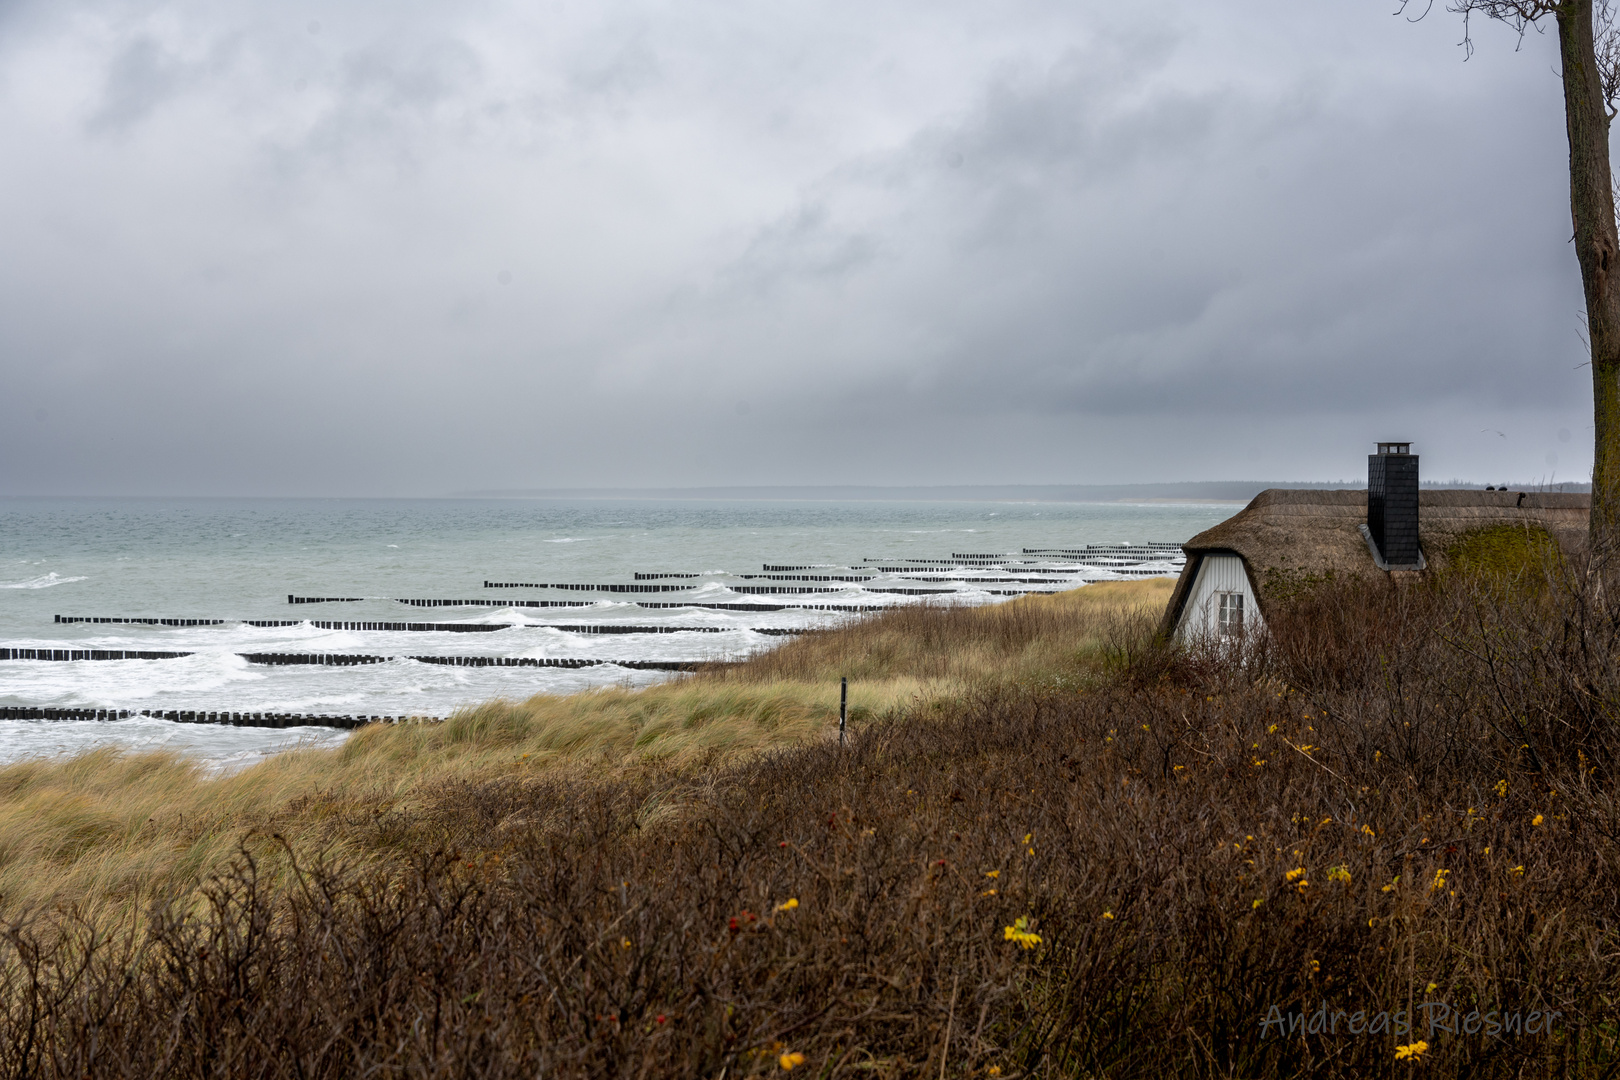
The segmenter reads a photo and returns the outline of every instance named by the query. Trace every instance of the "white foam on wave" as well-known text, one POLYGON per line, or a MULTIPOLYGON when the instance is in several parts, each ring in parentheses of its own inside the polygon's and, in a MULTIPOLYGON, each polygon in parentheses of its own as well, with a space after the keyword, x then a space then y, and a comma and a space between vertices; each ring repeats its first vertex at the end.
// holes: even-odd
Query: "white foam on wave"
POLYGON ((232 651, 212 650, 178 658, 155 660, 132 659, 109 661, 4 661, 3 689, 6 703, 52 705, 89 705, 93 707, 143 707, 163 701, 166 696, 227 691, 238 693, 264 682, 269 674, 264 668, 257 668, 232 651))
POLYGON ((73 576, 63 577, 54 572, 19 582, 0 583, 0 589, 41 589, 63 584, 87 580, 86 576, 73 576))
POLYGON ((299 748, 332 748, 340 745, 350 733, 340 729, 317 727, 265 729, 179 723, 148 717, 136 717, 118 721, 0 721, 0 763, 73 756, 106 746, 128 752, 173 751, 199 762, 210 773, 235 772, 282 751, 299 748))

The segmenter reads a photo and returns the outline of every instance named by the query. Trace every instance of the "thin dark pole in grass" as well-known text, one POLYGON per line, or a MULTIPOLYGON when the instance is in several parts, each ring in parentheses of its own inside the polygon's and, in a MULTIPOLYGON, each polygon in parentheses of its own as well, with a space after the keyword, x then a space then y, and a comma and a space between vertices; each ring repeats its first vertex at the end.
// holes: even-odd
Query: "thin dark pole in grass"
POLYGON ((847 711, 847 698, 848 682, 847 677, 841 677, 840 708, 839 731, 841 748, 845 747, 846 739, 847 711))

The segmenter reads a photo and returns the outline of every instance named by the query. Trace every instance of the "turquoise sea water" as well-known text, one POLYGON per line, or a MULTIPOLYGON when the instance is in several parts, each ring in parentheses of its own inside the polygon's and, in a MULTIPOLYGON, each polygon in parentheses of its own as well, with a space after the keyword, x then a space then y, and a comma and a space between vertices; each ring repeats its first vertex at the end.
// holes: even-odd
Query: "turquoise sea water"
MULTIPOLYGON (((704 502, 513 500, 8 499, 0 499, 0 647, 190 652, 180 659, 54 662, 0 659, 0 706, 441 716, 476 701, 617 684, 645 685, 669 675, 623 668, 454 667, 403 659, 358 666, 273 666, 247 661, 242 653, 451 656, 693 661, 736 657, 783 640, 753 631, 829 625, 854 614, 812 610, 804 604, 994 603, 1015 593, 1119 576, 1096 567, 1057 586, 986 580, 1038 573, 952 568, 953 555, 1021 555, 1024 550, 1183 540, 1234 513, 1232 505, 704 502), (321 629, 310 620, 505 624, 489 634, 321 629), (671 592, 617 594, 550 588, 485 589, 485 583, 672 585, 671 592), (410 607, 399 599, 563 601, 579 607, 410 607), (56 616, 227 620, 215 626, 57 623, 56 616), (552 626, 614 624, 720 632, 581 634, 552 626), (290 606, 287 595, 363 598, 355 602, 290 606), (707 603, 782 606, 782 611, 738 611, 688 606, 707 603), (786 581, 791 577, 870 577, 861 583, 786 581), (765 566, 819 567, 765 579, 765 566), (239 620, 292 620, 298 625, 254 628, 239 620), (940 590, 926 597, 875 591, 886 588, 940 590), (636 573, 698 575, 637 582, 636 573)), ((239 761, 300 738, 331 742, 344 736, 328 728, 277 730, 186 725, 151 718, 113 722, 0 721, 0 760, 74 750, 101 743, 176 747, 215 761, 239 761)))

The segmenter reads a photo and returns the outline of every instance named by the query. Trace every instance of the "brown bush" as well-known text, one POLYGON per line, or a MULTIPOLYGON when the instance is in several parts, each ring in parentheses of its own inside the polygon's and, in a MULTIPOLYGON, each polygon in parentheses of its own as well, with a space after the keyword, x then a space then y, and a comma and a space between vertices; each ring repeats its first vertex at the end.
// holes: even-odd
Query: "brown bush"
POLYGON ((1478 1076, 1606 1075, 1616 1067, 1617 828, 1612 793, 1615 618, 1573 570, 1532 590, 1460 579, 1407 589, 1324 586, 1271 618, 1268 637, 1242 648, 1175 654, 1120 640, 1121 669, 1084 693, 1006 685, 863 728, 847 750, 817 743, 702 772, 653 769, 601 779, 513 778, 439 786, 425 813, 376 813, 345 824, 371 848, 399 850, 397 864, 359 868, 309 858, 287 883, 266 885, 248 854, 210 886, 205 907, 159 911, 119 929, 58 913, 10 913, 0 971, 0 1064, 9 1074, 231 1076, 735 1076, 777 1072, 794 1053, 810 1075, 1337 1076, 1406 1073, 1395 1048, 1427 1042, 1417 1059, 1426 1068, 1478 1076), (1550 1033, 1466 1032, 1472 1013, 1559 1013, 1550 1033), (1406 1013, 1415 1031, 1349 1034, 1355 1011, 1406 1013), (1445 1002, 1461 1014, 1458 1033, 1429 1029, 1422 1002, 1445 1002), (1263 1021, 1291 1013, 1304 1029, 1283 1035, 1263 1021), (1319 1007, 1335 1031, 1310 1032, 1319 1007))

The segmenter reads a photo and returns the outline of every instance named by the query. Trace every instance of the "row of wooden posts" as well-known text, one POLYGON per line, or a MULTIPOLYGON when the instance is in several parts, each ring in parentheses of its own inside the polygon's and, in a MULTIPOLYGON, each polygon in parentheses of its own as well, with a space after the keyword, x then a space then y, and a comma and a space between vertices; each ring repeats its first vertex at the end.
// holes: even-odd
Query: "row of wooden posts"
POLYGON ((441 718, 429 716, 383 716, 176 710, 130 710, 17 706, 0 708, 0 720, 105 721, 125 720, 140 717, 168 720, 174 722, 272 728, 318 726, 351 729, 374 723, 435 722, 441 718))
POLYGON ((361 621, 283 620, 223 620, 98 617, 80 617, 56 615, 54 620, 60 624, 137 624, 175 626, 218 625, 234 622, 257 627, 282 627, 307 625, 319 629, 354 631, 483 633, 517 628, 532 629, 550 629, 593 635, 703 633, 725 633, 740 630, 770 636, 792 635, 808 632, 800 628, 658 626, 623 624, 499 624, 473 623, 416 623, 361 621))
MULTIPOLYGON (((787 610, 830 611, 860 613, 885 610, 883 605, 803 603, 777 604, 754 602, 741 603, 719 602, 671 602, 635 601, 635 606, 646 609, 697 609, 754 612, 771 612, 787 610)), ((596 601, 525 600, 511 599, 427 599, 393 598, 392 602, 417 607, 571 608, 595 607, 596 601)), ((331 602, 351 602, 353 598, 331 598, 288 596, 289 604, 305 604, 331 602)))
MULTIPOLYGON (((332 666, 365 666, 401 659, 431 664, 471 667, 526 667, 581 668, 610 665, 634 670, 695 671, 712 663, 701 661, 510 657, 452 656, 417 655, 400 657, 364 654, 300 653, 235 653, 252 664, 280 666, 301 665, 332 666)), ((0 660, 21 660, 67 662, 78 661, 161 660, 184 658, 196 653, 180 651, 0 648, 0 660)))

